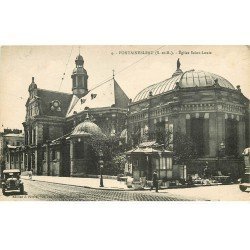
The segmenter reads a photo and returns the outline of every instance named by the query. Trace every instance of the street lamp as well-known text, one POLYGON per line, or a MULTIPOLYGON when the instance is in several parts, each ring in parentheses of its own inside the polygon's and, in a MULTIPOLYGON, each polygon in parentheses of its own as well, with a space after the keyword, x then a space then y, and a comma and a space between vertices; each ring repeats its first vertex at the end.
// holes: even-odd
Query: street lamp
POLYGON ((99 152, 99 160, 100 174, 100 187, 104 187, 103 182, 102 170, 104 162, 103 161, 103 153, 101 149, 99 152))

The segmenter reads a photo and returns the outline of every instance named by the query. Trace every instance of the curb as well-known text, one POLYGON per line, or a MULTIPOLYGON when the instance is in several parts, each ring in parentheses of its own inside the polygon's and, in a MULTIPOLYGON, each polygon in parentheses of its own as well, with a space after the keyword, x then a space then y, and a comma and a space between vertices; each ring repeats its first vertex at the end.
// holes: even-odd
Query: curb
MULTIPOLYGON (((22 179, 26 180, 31 181, 43 182, 56 184, 61 185, 65 185, 77 187, 81 187, 91 189, 101 190, 114 191, 136 191, 138 190, 131 189, 125 190, 127 189, 110 188, 93 187, 87 186, 81 186, 74 184, 58 183, 50 181, 37 180, 31 179, 32 180, 24 178, 22 179)), ((139 190, 137 191, 141 191, 143 190, 139 190)))
MULTIPOLYGON (((52 181, 36 180, 32 179, 31 180, 27 178, 22 178, 29 181, 34 181, 50 183, 61 185, 65 185, 77 187, 81 187, 91 189, 99 190, 116 191, 122 191, 126 192, 137 191, 151 191, 150 188, 142 189, 128 189, 110 188, 94 187, 86 186, 82 186, 74 184, 61 183, 57 183, 52 181)), ((165 190, 163 191, 170 189, 181 189, 190 188, 203 187, 214 186, 218 186, 216 185, 202 185, 200 186, 192 186, 188 187, 184 186, 180 187, 181 186, 176 187, 172 186, 174 187, 162 188, 158 190, 165 190)))
MULTIPOLYGON (((114 191, 122 191, 126 192, 137 191, 151 191, 150 188, 144 189, 125 189, 113 188, 109 188, 95 187, 85 186, 81 186, 74 184, 58 183, 50 181, 38 180, 31 179, 31 180, 27 178, 28 179, 24 178, 23 179, 30 181, 34 181, 50 183, 61 185, 65 185, 77 187, 81 187, 91 189, 101 190, 114 191)), ((158 190, 167 190, 167 188, 163 189, 164 188, 160 189, 158 190)))
MULTIPOLYGON (((51 183, 61 185, 66 185, 76 187, 80 187, 90 189, 100 190, 115 191, 121 191, 125 192, 138 191, 152 191, 149 189, 127 189, 129 190, 121 189, 116 189, 95 187, 83 186, 76 185, 72 184, 58 183, 53 182, 49 181, 35 180, 34 179, 32 180, 24 178, 25 180, 32 181, 43 182, 47 183, 51 183)), ((196 201, 212 201, 207 199, 202 198, 193 197, 195 200, 196 201)), ((187 197, 185 198, 190 199, 191 202, 192 200, 193 202, 192 197, 187 197)), ((163 190, 167 190, 167 188, 165 189, 160 189, 163 190)), ((165 192, 161 194, 164 194, 168 192, 165 192)), ((180 195, 179 195, 177 196, 184 197, 180 195)), ((154 193, 156 192, 151 192, 154 193)), ((159 194, 158 192, 157 194, 159 194)))

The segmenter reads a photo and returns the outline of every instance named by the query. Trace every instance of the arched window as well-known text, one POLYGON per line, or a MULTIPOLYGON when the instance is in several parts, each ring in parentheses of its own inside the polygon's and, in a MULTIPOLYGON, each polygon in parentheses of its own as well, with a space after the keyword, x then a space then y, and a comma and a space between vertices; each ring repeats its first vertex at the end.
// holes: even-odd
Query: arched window
POLYGON ((76 85, 76 77, 73 77, 73 86, 75 89, 76 85))
POLYGON ((78 76, 78 87, 83 87, 83 76, 78 76))

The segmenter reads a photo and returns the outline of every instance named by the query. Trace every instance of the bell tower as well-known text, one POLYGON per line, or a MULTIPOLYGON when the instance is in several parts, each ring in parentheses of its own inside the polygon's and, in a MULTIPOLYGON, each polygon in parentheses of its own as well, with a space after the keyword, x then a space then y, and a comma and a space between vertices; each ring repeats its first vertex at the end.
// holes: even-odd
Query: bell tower
POLYGON ((76 58, 75 62, 76 66, 71 76, 72 80, 72 88, 73 94, 79 96, 77 97, 81 97, 87 94, 88 92, 88 76, 87 72, 84 68, 84 62, 83 57, 79 54, 76 58))

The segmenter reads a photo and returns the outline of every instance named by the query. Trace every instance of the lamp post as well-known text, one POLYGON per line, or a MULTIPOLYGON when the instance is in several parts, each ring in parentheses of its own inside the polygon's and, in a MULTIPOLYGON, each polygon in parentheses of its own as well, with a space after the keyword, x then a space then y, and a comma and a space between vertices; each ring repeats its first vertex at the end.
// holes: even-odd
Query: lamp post
POLYGON ((104 187, 103 182, 102 170, 104 162, 103 161, 103 153, 101 149, 99 152, 99 160, 98 164, 99 162, 100 172, 100 187, 104 187))
POLYGON ((150 175, 152 174, 149 174, 149 157, 150 156, 146 155, 146 161, 147 165, 146 168, 147 166, 146 170, 147 176, 146 174, 146 179, 149 180, 151 176, 150 175))

